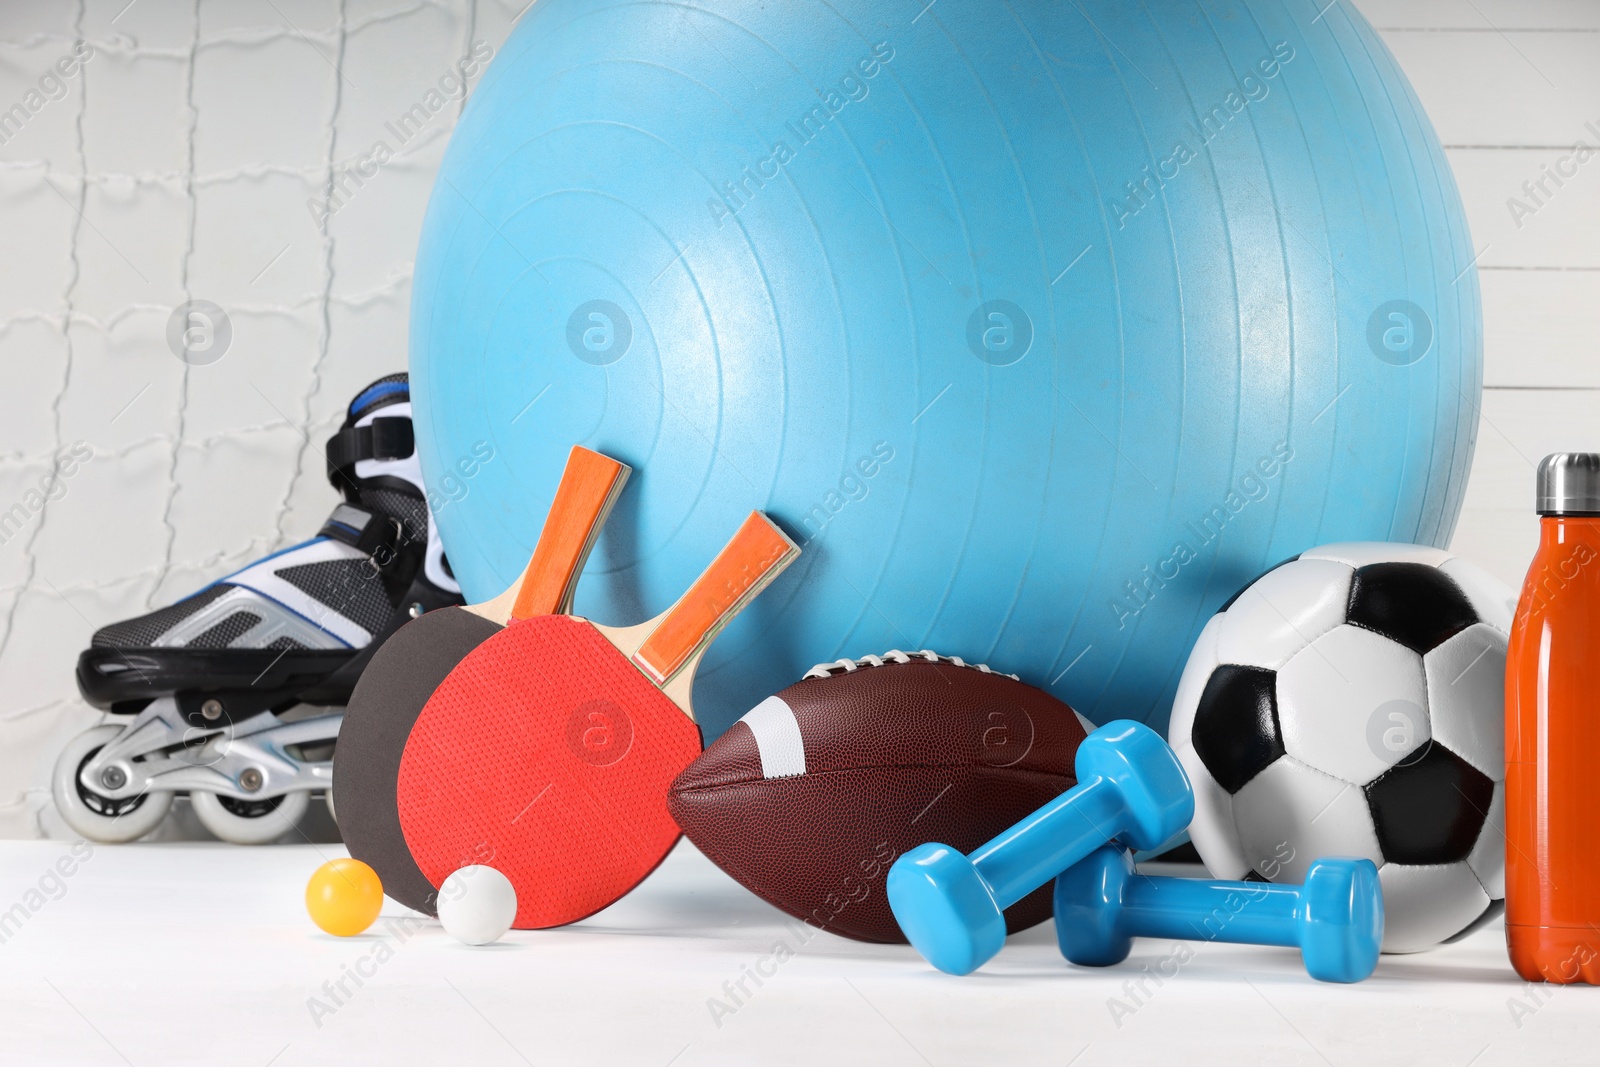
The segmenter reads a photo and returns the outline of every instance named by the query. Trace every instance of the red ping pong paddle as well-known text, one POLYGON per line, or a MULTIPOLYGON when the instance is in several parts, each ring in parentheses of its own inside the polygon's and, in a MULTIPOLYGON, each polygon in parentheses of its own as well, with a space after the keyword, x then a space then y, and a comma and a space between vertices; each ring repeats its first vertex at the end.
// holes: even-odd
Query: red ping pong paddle
POLYGON ((466 863, 487 863, 508 875, 518 893, 517 929, 544 928, 577 921, 613 903, 643 880, 668 853, 680 834, 666 807, 668 786, 703 748, 690 703, 694 675, 710 640, 799 554, 799 548, 765 516, 756 511, 678 603, 654 620, 628 628, 603 627, 567 614, 516 619, 473 651, 436 690, 414 726, 401 761, 397 787, 399 815, 405 839, 422 873, 436 886, 466 863))
POLYGON ((388 638, 364 669, 345 713, 334 758, 333 791, 340 832, 352 856, 369 864, 379 874, 385 893, 403 905, 432 915, 436 888, 418 868, 404 839, 396 808, 396 782, 407 736, 433 691, 472 650, 504 627, 512 616, 527 617, 570 610, 573 593, 584 563, 630 472, 629 467, 589 449, 573 447, 530 562, 518 581, 497 597, 484 603, 433 610, 413 619, 388 638))

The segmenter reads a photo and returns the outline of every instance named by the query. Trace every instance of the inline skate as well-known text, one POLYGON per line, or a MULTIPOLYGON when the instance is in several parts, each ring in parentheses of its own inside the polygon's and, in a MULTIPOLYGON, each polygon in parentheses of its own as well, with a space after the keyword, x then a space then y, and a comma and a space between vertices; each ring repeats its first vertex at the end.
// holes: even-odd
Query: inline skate
POLYGON ((253 563, 168 607, 100 629, 77 663, 77 682, 86 701, 118 718, 71 741, 56 763, 51 787, 57 807, 69 827, 94 842, 130 842, 157 828, 179 793, 187 794, 200 822, 220 839, 239 844, 269 843, 289 831, 306 811, 314 792, 330 796, 332 753, 343 715, 326 710, 345 705, 367 660, 386 637, 411 617, 463 600, 442 552, 414 446, 407 374, 382 378, 358 394, 326 450, 329 479, 343 498, 316 537, 253 563))

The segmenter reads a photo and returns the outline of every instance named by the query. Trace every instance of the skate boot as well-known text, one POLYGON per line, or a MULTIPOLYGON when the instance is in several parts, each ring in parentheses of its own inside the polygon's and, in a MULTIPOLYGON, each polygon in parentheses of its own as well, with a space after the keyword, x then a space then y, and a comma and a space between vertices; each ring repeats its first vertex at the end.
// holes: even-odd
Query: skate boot
POLYGON ((249 565, 170 606, 99 630, 79 660, 76 680, 85 699, 118 719, 75 738, 57 760, 51 786, 58 811, 73 830, 95 842, 124 842, 145 836, 163 820, 176 794, 187 793, 201 823, 222 840, 243 844, 266 843, 286 834, 302 817, 314 792, 330 796, 332 753, 343 715, 320 710, 344 706, 366 662, 385 638, 407 620, 431 609, 462 602, 431 519, 414 444, 407 374, 384 377, 359 393, 326 450, 329 479, 344 498, 315 538, 249 565))

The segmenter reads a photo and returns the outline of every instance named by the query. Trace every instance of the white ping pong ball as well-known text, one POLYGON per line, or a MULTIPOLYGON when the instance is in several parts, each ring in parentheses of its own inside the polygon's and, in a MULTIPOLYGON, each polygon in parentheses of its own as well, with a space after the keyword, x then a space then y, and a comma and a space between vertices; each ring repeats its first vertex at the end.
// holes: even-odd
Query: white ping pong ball
POLYGON ((471 865, 457 870, 444 880, 437 898, 437 915, 444 929, 459 941, 469 945, 484 945, 496 941, 510 929, 517 912, 516 892, 510 880, 501 872, 491 867, 480 865, 471 865))

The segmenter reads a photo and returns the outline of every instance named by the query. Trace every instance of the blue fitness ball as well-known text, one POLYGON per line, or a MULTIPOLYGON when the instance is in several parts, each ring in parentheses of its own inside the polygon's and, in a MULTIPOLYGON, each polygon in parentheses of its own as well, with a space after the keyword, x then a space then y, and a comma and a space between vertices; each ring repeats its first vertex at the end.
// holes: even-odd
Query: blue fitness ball
POLYGON ((804 547, 803 557, 715 642, 700 672, 696 701, 707 736, 818 661, 927 647, 1022 675, 1099 721, 1130 716, 1161 729, 1190 644, 1215 607, 1268 565, 1322 542, 1374 540, 1447 544, 1458 515, 1473 449, 1481 374, 1480 300, 1464 211, 1438 139, 1392 55, 1352 5, 1296 0, 1018 0, 1002 5, 963 0, 722 0, 709 4, 541 0, 529 9, 476 88, 442 164, 425 220, 413 290, 411 357, 421 460, 451 564, 472 600, 501 591, 525 566, 571 444, 581 443, 632 464, 636 474, 590 560, 575 607, 598 622, 629 625, 662 611, 686 590, 751 509, 765 509, 804 547))

